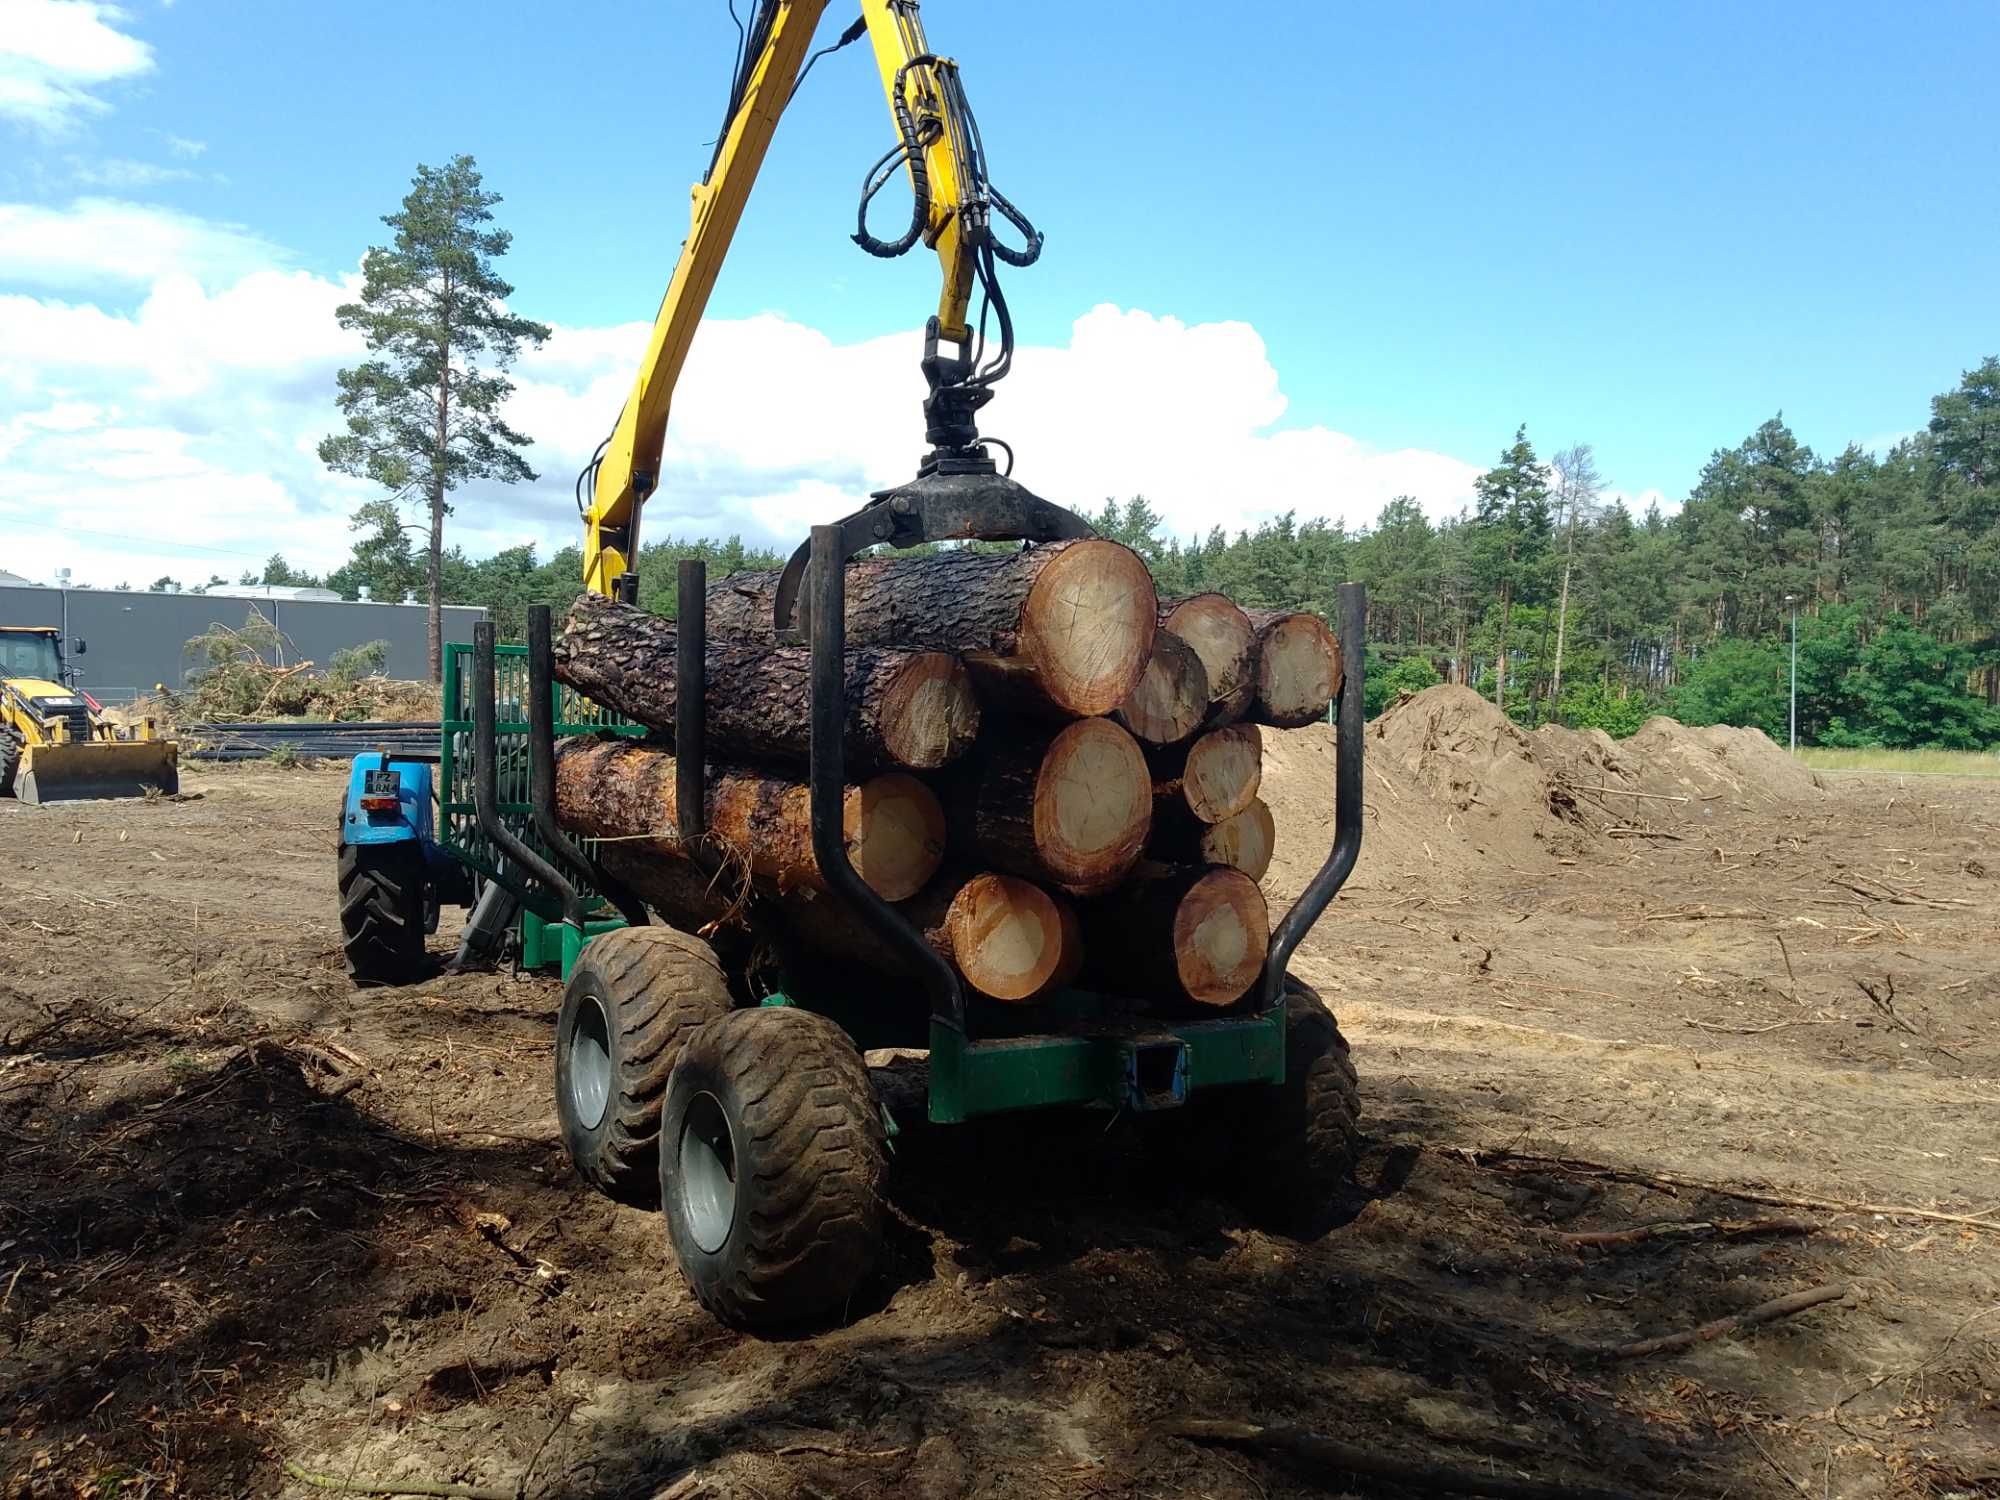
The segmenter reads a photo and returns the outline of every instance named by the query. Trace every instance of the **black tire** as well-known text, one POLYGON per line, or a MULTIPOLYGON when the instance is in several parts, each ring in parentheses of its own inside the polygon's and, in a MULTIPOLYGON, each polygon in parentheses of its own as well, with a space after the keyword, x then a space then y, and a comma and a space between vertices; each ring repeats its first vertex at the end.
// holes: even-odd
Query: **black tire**
POLYGON ((1359 1151, 1360 1103, 1357 1074, 1336 1021, 1316 990, 1287 975, 1285 993, 1287 1074, 1284 1083, 1239 1091, 1234 1101, 1239 1114, 1236 1147, 1244 1205, 1260 1220, 1282 1230, 1307 1234, 1318 1232, 1334 1217, 1352 1184, 1359 1151))
POLYGON ((701 1025, 729 1013, 731 1002, 720 963, 707 943, 663 925, 615 929, 588 942, 572 970, 558 1022, 556 1056, 556 1102, 561 1132, 574 1166, 587 1181, 618 1200, 650 1207, 658 1202, 657 1146, 661 1102, 671 1070, 688 1037, 701 1025))
POLYGON ((669 1234, 683 1275, 699 1302, 725 1325, 760 1332, 838 1318, 878 1261, 883 1239, 882 1188, 888 1164, 883 1114, 861 1057, 844 1031, 823 1016, 787 1007, 740 1010, 704 1026, 686 1043, 668 1085, 661 1126, 661 1187, 669 1234))
POLYGON ((17 771, 23 755, 23 741, 18 731, 10 727, 0 726, 0 797, 14 796, 17 771))
POLYGON ((349 974, 356 985, 364 987, 401 985, 423 978, 429 972, 425 951, 425 870, 421 853, 412 842, 378 845, 342 844, 338 857, 338 883, 343 952, 349 974))

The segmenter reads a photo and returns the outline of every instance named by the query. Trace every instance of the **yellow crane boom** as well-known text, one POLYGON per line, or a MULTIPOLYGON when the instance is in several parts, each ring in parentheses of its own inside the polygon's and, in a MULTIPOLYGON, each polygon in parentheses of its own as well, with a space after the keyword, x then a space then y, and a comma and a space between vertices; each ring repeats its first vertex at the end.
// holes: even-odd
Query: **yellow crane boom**
MULTIPOLYGON (((953 61, 930 52, 915 0, 862 0, 862 16, 827 51, 868 36, 897 129, 897 141, 865 179, 856 243, 878 257, 902 254, 920 240, 939 256, 944 281, 936 313, 928 325, 923 368, 933 392, 925 407, 931 451, 921 472, 980 466, 991 472, 972 418, 1008 365, 1013 331, 993 273, 995 258, 1020 266, 1032 262, 1042 243, 1030 224, 987 181, 982 146, 953 61), (878 240, 867 229, 868 200, 899 170, 907 174, 915 194, 911 225, 895 240, 878 240), (999 320, 1002 348, 990 361, 968 315, 975 290, 984 290, 999 320), (998 243, 991 230, 995 211, 1025 234, 1024 249, 998 243)), ((584 581, 589 591, 633 598, 640 510, 657 485, 673 391, 772 136, 800 78, 826 0, 761 0, 747 30, 726 124, 708 173, 691 190, 691 225, 654 324, 645 355, 614 430, 578 485, 585 524, 584 581)))

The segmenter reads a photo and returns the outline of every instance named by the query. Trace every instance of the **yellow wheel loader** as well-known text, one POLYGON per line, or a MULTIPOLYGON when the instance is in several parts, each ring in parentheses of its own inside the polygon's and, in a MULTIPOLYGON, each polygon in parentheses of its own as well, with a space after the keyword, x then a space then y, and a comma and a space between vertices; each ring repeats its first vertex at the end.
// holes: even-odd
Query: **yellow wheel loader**
POLYGON ((157 737, 151 718, 130 726, 113 725, 89 696, 73 688, 64 666, 60 633, 55 628, 0 626, 0 794, 33 804, 72 800, 142 796, 149 790, 170 794, 178 790, 177 743, 157 737))

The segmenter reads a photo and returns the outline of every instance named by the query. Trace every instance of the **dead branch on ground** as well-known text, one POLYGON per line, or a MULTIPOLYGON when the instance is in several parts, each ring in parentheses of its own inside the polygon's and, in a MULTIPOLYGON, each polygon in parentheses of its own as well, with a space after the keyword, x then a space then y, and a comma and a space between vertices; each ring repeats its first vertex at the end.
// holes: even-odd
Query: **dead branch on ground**
POLYGON ((1675 1333, 1616 1345, 1601 1346, 1589 1352, 1601 1358, 1616 1359, 1638 1358, 1684 1350, 1746 1328, 1788 1317, 1825 1303, 1843 1298, 1852 1290, 1846 1283, 1808 1289, 1766 1301, 1742 1312, 1675 1333))
POLYGON ((1961 1225, 2000 1235, 2000 1224, 1993 1217, 2000 1207, 1986 1209, 1973 1214, 1958 1214, 1914 1206, 1837 1200, 1742 1187, 1663 1172, 1651 1172, 1574 1158, 1559 1158, 1516 1153, 1506 1149, 1487 1151, 1461 1147, 1448 1149, 1471 1166, 1495 1171, 1554 1173, 1611 1180, 1673 1192, 1683 1190, 1707 1192, 1748 1202, 1845 1214, 1871 1214, 1961 1225))
POLYGON ((1658 1239, 1707 1237, 1744 1238, 1759 1235, 1809 1235, 1818 1231, 1819 1225, 1811 1221, 1793 1217, 1775 1217, 1752 1220, 1720 1221, 1667 1221, 1624 1230, 1591 1231, 1562 1233, 1558 1236, 1564 1243, 1581 1248, 1610 1248, 1642 1243, 1658 1239))

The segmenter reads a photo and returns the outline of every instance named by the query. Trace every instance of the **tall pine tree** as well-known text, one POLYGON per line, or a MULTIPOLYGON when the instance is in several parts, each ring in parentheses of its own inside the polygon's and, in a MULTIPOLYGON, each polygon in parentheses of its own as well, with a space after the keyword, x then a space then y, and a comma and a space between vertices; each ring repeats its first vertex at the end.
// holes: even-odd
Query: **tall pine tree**
POLYGON ((519 452, 531 440, 504 422, 499 409, 514 387, 504 374, 525 342, 538 346, 548 337, 548 326, 510 313, 505 302, 515 289, 495 272, 493 262, 509 250, 511 234, 490 226, 499 195, 485 191, 473 157, 459 154, 441 169, 420 165, 400 210, 382 221, 396 232, 391 247, 372 247, 364 257, 362 297, 336 309, 340 325, 363 333, 371 359, 338 375, 338 405, 348 429, 320 442, 320 459, 337 472, 370 478, 390 491, 391 504, 421 497, 428 517, 427 583, 429 671, 434 682, 442 673, 441 590, 444 521, 449 493, 471 479, 513 483, 537 477, 519 452))

